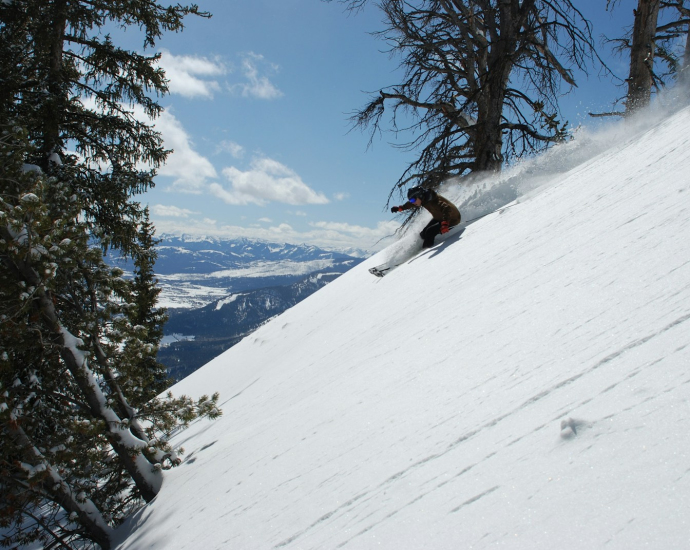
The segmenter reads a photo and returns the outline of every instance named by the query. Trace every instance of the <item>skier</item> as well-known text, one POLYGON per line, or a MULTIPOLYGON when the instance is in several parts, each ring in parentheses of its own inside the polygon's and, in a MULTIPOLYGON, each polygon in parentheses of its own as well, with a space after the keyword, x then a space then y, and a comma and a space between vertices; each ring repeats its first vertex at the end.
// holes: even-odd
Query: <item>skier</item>
POLYGON ((445 234, 453 227, 459 224, 461 220, 460 210, 447 199, 437 194, 435 191, 418 186, 408 190, 407 194, 408 198, 408 202, 400 206, 395 206, 390 209, 392 213, 402 212, 414 208, 424 207, 432 215, 432 219, 420 233, 423 243, 423 248, 428 248, 433 246, 435 237, 439 234, 445 234))

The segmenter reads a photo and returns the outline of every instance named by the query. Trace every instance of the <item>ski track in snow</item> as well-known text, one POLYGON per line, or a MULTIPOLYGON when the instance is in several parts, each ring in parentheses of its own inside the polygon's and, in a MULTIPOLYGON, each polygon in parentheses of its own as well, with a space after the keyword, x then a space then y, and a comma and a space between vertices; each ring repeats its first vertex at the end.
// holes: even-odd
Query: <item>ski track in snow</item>
POLYGON ((690 547, 690 438, 690 134, 690 110, 685 110, 555 178, 503 213, 484 217, 430 253, 415 258, 379 280, 366 271, 391 255, 390 249, 377 254, 277 318, 177 385, 173 391, 193 396, 220 390, 224 416, 217 422, 197 422, 175 439, 188 449, 184 465, 167 473, 160 496, 120 529, 121 550, 231 549, 486 549, 685 549, 690 547))

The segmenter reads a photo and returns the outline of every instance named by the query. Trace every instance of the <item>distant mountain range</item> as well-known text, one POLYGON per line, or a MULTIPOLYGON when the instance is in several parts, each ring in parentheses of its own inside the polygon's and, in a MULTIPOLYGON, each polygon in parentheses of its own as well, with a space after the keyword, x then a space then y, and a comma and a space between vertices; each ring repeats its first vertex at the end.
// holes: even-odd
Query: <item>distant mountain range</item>
POLYGON ((360 262, 366 255, 363 251, 353 250, 348 253, 341 251, 331 251, 312 246, 272 243, 246 239, 222 239, 211 237, 180 237, 164 235, 158 247, 158 256, 156 271, 162 291, 161 305, 172 309, 185 308, 199 308, 235 293, 264 288, 291 285, 314 273, 343 273, 360 262))
MULTIPOLYGON (((167 366, 172 377, 179 381, 236 343, 271 318, 283 312, 330 282, 362 261, 367 254, 361 250, 331 251, 308 245, 281 244, 247 239, 223 239, 212 237, 199 237, 163 235, 157 248, 158 254, 155 270, 161 289, 160 306, 168 308, 170 318, 165 327, 164 345, 159 352, 159 360, 167 366)), ((111 262, 131 271, 128 263, 111 257, 111 262)))
MULTIPOLYGON (((235 293, 262 288, 291 285, 314 273, 342 273, 361 262, 368 255, 365 251, 353 249, 334 251, 303 244, 299 245, 275 243, 246 239, 227 239, 207 237, 162 235, 158 237, 161 241, 157 247, 158 255, 155 270, 161 288, 160 305, 170 309, 181 309, 200 308, 235 293)), ((111 256, 108 260, 131 273, 132 266, 127 262, 111 256)))
POLYGON ((177 274, 209 274, 221 271, 244 269, 251 266, 265 265, 267 263, 289 263, 310 264, 314 262, 333 263, 350 263, 354 258, 366 258, 366 252, 353 249, 346 251, 330 251, 307 245, 279 244, 246 239, 237 239, 227 240, 211 237, 164 236, 158 248, 157 272, 162 275, 177 274))

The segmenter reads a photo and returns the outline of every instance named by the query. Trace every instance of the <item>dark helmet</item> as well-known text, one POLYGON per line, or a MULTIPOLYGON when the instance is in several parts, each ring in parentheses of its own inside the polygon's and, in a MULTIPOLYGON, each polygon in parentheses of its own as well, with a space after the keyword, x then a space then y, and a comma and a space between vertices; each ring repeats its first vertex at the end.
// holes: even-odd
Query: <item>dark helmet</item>
POLYGON ((428 200, 430 195, 430 191, 420 186, 416 186, 409 189, 407 193, 408 200, 412 201, 418 198, 423 201, 428 200))

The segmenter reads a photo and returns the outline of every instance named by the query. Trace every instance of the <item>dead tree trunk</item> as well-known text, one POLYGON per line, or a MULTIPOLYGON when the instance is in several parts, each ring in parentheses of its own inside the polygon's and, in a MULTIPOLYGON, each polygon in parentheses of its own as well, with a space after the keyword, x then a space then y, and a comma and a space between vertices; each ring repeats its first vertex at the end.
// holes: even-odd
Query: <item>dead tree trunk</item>
POLYGON ((684 52, 683 62, 680 71, 680 75, 679 80, 681 84, 687 88, 690 88, 690 23, 688 23, 688 27, 684 52))
POLYGON ((639 0, 637 9, 633 11, 635 17, 632 36, 630 70, 628 80, 628 88, 626 104, 626 115, 629 115, 649 105, 654 77, 653 67, 655 46, 654 39, 656 31, 660 0, 639 0))

